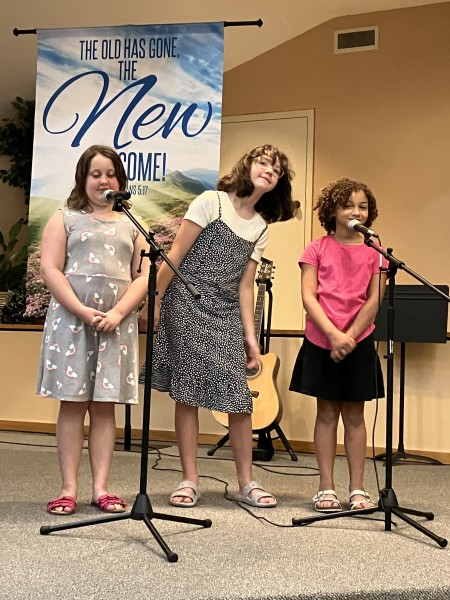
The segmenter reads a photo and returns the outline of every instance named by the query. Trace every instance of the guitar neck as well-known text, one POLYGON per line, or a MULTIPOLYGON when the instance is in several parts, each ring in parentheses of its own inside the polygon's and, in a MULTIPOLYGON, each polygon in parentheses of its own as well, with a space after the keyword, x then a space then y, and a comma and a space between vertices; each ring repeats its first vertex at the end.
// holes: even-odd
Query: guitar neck
POLYGON ((264 309, 265 296, 266 288, 266 284, 263 282, 258 284, 258 290, 256 302, 255 307, 255 314, 254 318, 255 322, 255 331, 256 339, 259 340, 261 334, 264 309))

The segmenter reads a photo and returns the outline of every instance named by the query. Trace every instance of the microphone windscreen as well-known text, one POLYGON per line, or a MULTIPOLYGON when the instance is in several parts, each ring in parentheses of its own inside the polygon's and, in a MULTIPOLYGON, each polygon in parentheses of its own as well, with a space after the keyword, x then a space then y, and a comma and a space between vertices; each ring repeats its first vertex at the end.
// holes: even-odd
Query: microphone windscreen
POLYGON ((105 190, 102 195, 104 201, 109 204, 113 202, 114 200, 114 190, 108 189, 110 190, 105 190))

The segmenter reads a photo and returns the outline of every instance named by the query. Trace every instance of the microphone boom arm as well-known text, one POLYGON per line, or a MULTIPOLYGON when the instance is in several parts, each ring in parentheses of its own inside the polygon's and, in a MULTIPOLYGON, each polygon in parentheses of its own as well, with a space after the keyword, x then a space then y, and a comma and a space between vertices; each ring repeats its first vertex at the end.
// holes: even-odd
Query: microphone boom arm
POLYGON ((365 244, 384 256, 389 261, 389 269, 395 271, 399 269, 403 270, 416 279, 445 299, 450 303, 450 297, 418 274, 407 267, 404 262, 396 258, 392 253, 392 248, 387 248, 387 252, 380 246, 374 243, 369 237, 365 237, 364 242, 365 244))
MULTIPOLYGON (((198 299, 202 296, 195 286, 190 282, 186 278, 166 255, 165 250, 156 243, 154 239, 154 233, 149 231, 147 232, 132 214, 122 203, 122 199, 128 199, 132 195, 128 192, 124 192, 124 194, 128 194, 128 198, 119 199, 119 193, 116 193, 113 206, 113 211, 120 212, 124 212, 130 220, 142 234, 150 247, 150 254, 153 253, 157 256, 160 256, 168 265, 180 279, 195 299, 198 299)), ((146 256, 145 251, 141 256, 146 256)))

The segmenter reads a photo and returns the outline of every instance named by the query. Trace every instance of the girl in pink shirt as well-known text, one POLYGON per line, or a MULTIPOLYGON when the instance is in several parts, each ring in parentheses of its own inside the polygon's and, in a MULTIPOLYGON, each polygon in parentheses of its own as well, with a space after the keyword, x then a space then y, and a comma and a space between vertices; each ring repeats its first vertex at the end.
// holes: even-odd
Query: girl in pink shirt
POLYGON ((364 402, 385 395, 380 362, 375 351, 372 332, 380 298, 384 295, 386 275, 380 271, 380 266, 386 267, 387 261, 378 253, 364 243, 364 235, 349 228, 349 222, 355 219, 369 228, 378 215, 375 197, 366 185, 342 177, 322 189, 315 209, 327 235, 309 244, 300 259, 302 300, 307 313, 305 335, 294 369, 290 390, 317 397, 317 411, 314 434, 314 440, 320 477, 319 492, 314 498, 315 509, 320 512, 335 512, 343 509, 336 494, 333 475, 336 450, 338 420, 342 417, 345 432, 344 441, 349 471, 349 501, 351 510, 376 506, 363 486, 367 434, 364 417, 364 402))

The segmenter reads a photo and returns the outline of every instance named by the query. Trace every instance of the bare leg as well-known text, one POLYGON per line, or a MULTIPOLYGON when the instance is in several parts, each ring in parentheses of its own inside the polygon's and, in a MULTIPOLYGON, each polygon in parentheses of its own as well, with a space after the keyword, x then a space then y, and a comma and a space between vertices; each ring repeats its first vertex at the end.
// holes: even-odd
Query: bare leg
MULTIPOLYGON (((246 413, 229 414, 229 432, 236 468, 239 486, 239 490, 242 491, 243 487, 252 481, 252 432, 251 415, 246 413)), ((260 498, 259 503, 274 504, 274 500, 269 496, 260 498)), ((256 489, 250 492, 251 496, 261 491, 256 489)))
MULTIPOLYGON (((199 427, 198 422, 198 407, 188 405, 176 402, 175 411, 175 428, 177 441, 183 474, 183 480, 188 480, 198 484, 197 454, 198 436, 199 427)), ((175 495, 172 499, 177 502, 193 503, 190 498, 175 495)), ((182 491, 192 491, 187 488, 182 491)))
MULTIPOLYGON (((350 491, 357 489, 364 490, 364 477, 367 436, 364 415, 365 402, 348 402, 342 404, 342 417, 345 431, 344 436, 344 441, 349 470, 350 481, 349 486, 350 491)), ((374 505, 374 503, 367 502, 364 496, 357 495, 352 498, 352 501, 357 502, 361 500, 359 508, 366 508, 374 505)))
MULTIPOLYGON (((89 456, 93 480, 92 498, 95 501, 101 496, 108 493, 108 483, 115 442, 115 403, 91 402, 89 405, 90 425, 89 430, 89 456)), ((107 505, 106 510, 119 510, 121 505, 107 505)))
MULTIPOLYGON (((83 435, 83 428, 85 415, 88 408, 88 402, 79 402, 61 401, 59 413, 56 428, 56 435, 59 461, 61 476, 61 496, 71 496, 76 499, 77 497, 77 480, 84 438, 83 435)), ((70 509, 66 507, 65 509, 61 508, 61 512, 70 512, 70 509)))
MULTIPOLYGON (((317 399, 317 410, 314 434, 314 443, 320 478, 319 487, 320 490, 334 490, 334 467, 336 452, 337 434, 337 430, 341 407, 340 403, 317 399)), ((333 505, 332 500, 321 502, 321 508, 331 508, 333 505)))
POLYGON ((238 414, 229 414, 229 435, 236 467, 239 487, 240 491, 248 483, 252 480, 252 437, 251 414, 240 413, 238 414))

